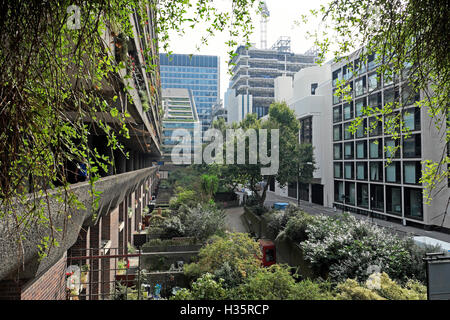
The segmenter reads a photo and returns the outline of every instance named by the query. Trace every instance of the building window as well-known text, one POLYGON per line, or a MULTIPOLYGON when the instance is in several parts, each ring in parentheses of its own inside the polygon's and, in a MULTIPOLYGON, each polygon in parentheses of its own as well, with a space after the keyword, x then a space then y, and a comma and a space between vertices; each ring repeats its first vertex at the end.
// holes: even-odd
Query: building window
POLYGON ((308 118, 301 119, 300 122, 300 134, 301 132, 300 139, 301 143, 307 143, 312 144, 312 117, 306 117, 308 118))
POLYGON ((363 141, 357 141, 356 144, 356 158, 359 159, 367 159, 367 141, 365 140, 363 141))
POLYGON ((422 220, 423 218, 423 200, 422 191, 421 189, 411 188, 404 188, 404 194, 405 200, 404 198, 405 208, 405 216, 416 219, 418 219, 422 220))
POLYGON ((364 76, 360 78, 356 80, 355 81, 355 96, 357 97, 367 93, 366 76, 364 76))
POLYGON ((372 136, 378 136, 382 134, 382 122, 378 119, 375 117, 371 117, 369 120, 369 135, 372 136))
POLYGON ((407 85, 403 85, 402 88, 402 104, 405 106, 413 104, 418 101, 420 100, 420 92, 416 92, 411 86, 407 85))
POLYGON ((356 130, 356 138, 361 138, 366 137, 366 131, 367 123, 367 119, 363 119, 359 125, 358 126, 356 130))
POLYGON ((333 89, 333 104, 337 104, 341 102, 341 97, 340 93, 339 95, 336 95, 336 89, 333 89))
POLYGON ((368 186, 367 184, 357 183, 357 205, 360 207, 368 208, 368 200, 369 196, 368 191, 368 186))
POLYGON ((382 185, 377 185, 371 184, 370 188, 371 200, 371 208, 374 210, 384 211, 384 189, 382 185))
POLYGON ((346 140, 353 139, 353 134, 350 130, 351 122, 348 122, 344 124, 344 139, 346 140))
POLYGON ((342 202, 342 195, 344 195, 344 185, 342 181, 335 181, 334 186, 334 200, 337 202, 342 202))
POLYGON ((311 86, 311 95, 315 95, 316 90, 318 86, 318 84, 316 83, 312 83, 311 86))
POLYGON ((358 74, 362 74, 366 72, 366 68, 365 61, 363 59, 359 59, 359 58, 354 61, 354 68, 357 73, 358 74))
POLYGON ((407 138, 404 138, 403 143, 403 157, 408 158, 421 158, 421 138, 420 134, 414 134, 407 138))
POLYGON ((384 132, 386 135, 390 135, 397 134, 400 132, 400 128, 399 113, 397 112, 392 112, 389 114, 385 115, 384 120, 384 132))
POLYGON ((367 170, 368 172, 367 166, 367 162, 357 162, 356 165, 356 179, 359 180, 367 180, 367 170))
POLYGON ((380 63, 375 60, 377 60, 376 53, 375 53, 368 55, 367 61, 368 65, 368 71, 370 71, 376 68, 379 64, 380 63))
POLYGON ((398 81, 398 78, 396 74, 392 70, 388 69, 387 68, 384 72, 383 77, 383 85, 386 86, 392 85, 393 83, 398 81))
POLYGON ((345 80, 349 80, 352 76, 351 70, 352 68, 351 64, 349 64, 343 67, 343 79, 345 80))
POLYGON ((401 187, 386 186, 386 211, 397 215, 401 215, 402 213, 402 196, 401 187))
POLYGON ((421 176, 421 169, 422 171, 421 162, 419 161, 406 161, 403 163, 404 173, 403 171, 404 177, 404 183, 407 184, 419 184, 419 183, 421 176))
POLYGON ((344 178, 346 179, 353 180, 354 178, 354 163, 352 162, 345 162, 344 165, 344 178))
POLYGON ((344 159, 354 159, 354 143, 352 142, 346 142, 348 143, 344 143, 344 159))
POLYGON ((370 162, 370 179, 371 181, 375 181, 382 182, 383 180, 383 163, 379 161, 375 162, 370 162))
POLYGON ((420 109, 417 107, 413 108, 411 108, 404 111, 403 114, 403 119, 404 127, 403 127, 405 131, 416 131, 421 129, 421 126, 420 109))
POLYGON ((342 125, 335 125, 333 128, 333 139, 334 141, 338 141, 342 140, 342 125))
POLYGON ((342 121, 342 106, 338 106, 333 108, 333 122, 338 122, 342 121))
POLYGON ((369 96, 368 103, 369 106, 374 109, 377 108, 381 108, 382 98, 381 93, 379 92, 372 94, 369 96))
POLYGON ((345 103, 343 106, 343 110, 344 120, 348 120, 353 118, 353 102, 349 102, 351 103, 345 103))
POLYGON ((399 158, 399 139, 386 138, 384 139, 385 145, 385 158, 388 159, 395 158, 399 158))
POLYGON ((345 184, 345 204, 354 205, 355 205, 355 183, 351 183, 347 182, 345 184))
POLYGON ((400 102, 399 101, 399 91, 398 87, 394 87, 396 88, 391 88, 384 91, 384 105, 391 104, 393 109, 398 108, 398 106, 392 104, 400 102))
POLYGON ((369 141, 369 157, 372 159, 377 159, 382 158, 382 149, 383 151, 382 143, 382 139, 380 138, 376 139, 373 139, 369 141))
POLYGON ((335 162, 334 165, 334 178, 342 178, 342 163, 340 162, 335 162))
POLYGON ((339 69, 335 71, 332 74, 332 83, 333 87, 336 87, 337 86, 337 82, 342 80, 342 74, 341 69, 339 69))
POLYGON ((333 156, 334 160, 341 160, 342 158, 342 144, 340 143, 336 144, 335 143, 333 147, 334 149, 333 156))
POLYGON ((356 117, 360 117, 363 116, 363 111, 366 106, 367 106, 366 102, 366 98, 365 97, 357 100, 356 99, 355 106, 355 113, 356 117))
POLYGON ((376 73, 378 72, 375 72, 368 75, 368 88, 369 92, 379 89, 381 85, 381 81, 380 76, 376 73))
POLYGON ((400 183, 401 181, 401 164, 399 161, 395 161, 388 164, 386 166, 386 182, 395 183, 400 183))

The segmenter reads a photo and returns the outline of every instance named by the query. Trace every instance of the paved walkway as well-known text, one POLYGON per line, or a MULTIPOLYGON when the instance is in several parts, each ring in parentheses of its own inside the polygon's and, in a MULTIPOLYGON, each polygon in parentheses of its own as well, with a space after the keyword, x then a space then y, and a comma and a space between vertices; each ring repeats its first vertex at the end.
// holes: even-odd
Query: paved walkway
MULTIPOLYGON (((426 236, 450 243, 450 234, 434 231, 428 231, 423 229, 410 226, 404 226, 401 224, 374 218, 373 219, 356 213, 349 213, 358 219, 365 219, 372 222, 377 225, 388 228, 401 235, 426 236)), ((300 208, 304 211, 312 215, 322 214, 330 216, 336 214, 332 208, 329 208, 307 202, 300 200, 300 208)), ((271 207, 276 202, 286 202, 291 204, 297 206, 297 200, 290 198, 276 195, 272 192, 268 191, 266 196, 265 207, 271 207)), ((341 213, 341 210, 336 211, 341 213)))
POLYGON ((245 233, 248 231, 247 230, 245 226, 241 217, 244 212, 244 211, 243 207, 233 207, 235 208, 231 208, 225 209, 227 227, 228 231, 233 232, 238 232, 245 233))

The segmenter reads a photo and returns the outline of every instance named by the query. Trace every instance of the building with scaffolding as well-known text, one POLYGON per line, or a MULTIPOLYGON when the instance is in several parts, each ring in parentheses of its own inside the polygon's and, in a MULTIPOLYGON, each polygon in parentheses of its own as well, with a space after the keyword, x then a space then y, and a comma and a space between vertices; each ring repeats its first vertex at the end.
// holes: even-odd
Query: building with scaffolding
POLYGON ((230 116, 227 122, 231 123, 244 118, 247 113, 256 113, 259 119, 267 114, 270 105, 274 100, 274 79, 282 75, 293 77, 300 69, 314 65, 317 57, 316 53, 311 51, 304 54, 296 54, 291 51, 291 42, 290 37, 280 37, 270 49, 259 49, 254 46, 248 47, 243 45, 238 47, 235 53, 238 54, 230 61, 234 65, 232 69, 233 75, 230 81, 229 88, 226 94, 226 107, 230 116))

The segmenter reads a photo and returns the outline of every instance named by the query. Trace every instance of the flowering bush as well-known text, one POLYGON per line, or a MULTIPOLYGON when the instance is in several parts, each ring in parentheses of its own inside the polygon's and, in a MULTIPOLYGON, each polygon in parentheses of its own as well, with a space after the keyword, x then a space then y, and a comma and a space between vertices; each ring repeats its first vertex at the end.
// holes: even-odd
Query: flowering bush
POLYGON ((364 220, 359 220, 352 216, 346 214, 335 217, 316 216, 305 229, 307 237, 300 245, 304 252, 306 261, 309 261, 318 274, 327 277, 336 283, 355 278, 360 281, 365 281, 371 273, 371 268, 375 267, 388 274, 391 278, 404 283, 410 278, 417 279, 423 281, 422 274, 417 272, 418 267, 412 265, 418 262, 412 259, 413 246, 408 245, 408 239, 403 239, 391 233, 364 220))

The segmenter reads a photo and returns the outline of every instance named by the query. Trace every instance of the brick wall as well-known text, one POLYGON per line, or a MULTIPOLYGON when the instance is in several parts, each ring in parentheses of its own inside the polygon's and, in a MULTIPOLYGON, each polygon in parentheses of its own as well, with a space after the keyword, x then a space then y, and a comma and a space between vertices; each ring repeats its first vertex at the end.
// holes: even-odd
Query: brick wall
POLYGON ((66 259, 66 252, 58 262, 51 267, 43 274, 39 278, 35 279, 29 283, 25 284, 22 288, 21 299, 24 300, 66 300, 66 285, 65 281, 66 259))

